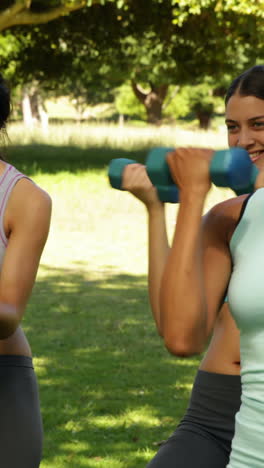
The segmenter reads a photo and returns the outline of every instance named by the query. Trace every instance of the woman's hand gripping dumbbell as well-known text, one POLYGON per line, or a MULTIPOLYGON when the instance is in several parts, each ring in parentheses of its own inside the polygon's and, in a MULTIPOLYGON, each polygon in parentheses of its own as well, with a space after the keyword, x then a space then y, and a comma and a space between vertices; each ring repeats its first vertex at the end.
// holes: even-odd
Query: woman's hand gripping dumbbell
POLYGON ((152 184, 147 174, 145 166, 136 162, 132 163, 125 166, 122 173, 122 183, 121 190, 125 190, 128 191, 143 203, 149 209, 162 203, 161 202, 158 196, 156 187, 152 184))
MULTIPOLYGON (((123 158, 118 158, 110 161, 108 171, 108 175, 111 186, 119 190, 127 190, 126 186, 123 182, 123 178, 126 167, 132 165, 132 166, 140 164, 135 160, 123 158)), ((171 177, 169 171, 167 166, 165 172, 163 167, 162 171, 157 176, 159 183, 159 188, 154 184, 158 193, 158 197, 160 201, 165 202, 169 202, 174 203, 178 202, 178 190, 173 181, 171 177), (166 181, 163 181, 165 177, 166 181), (167 183, 167 179, 170 181, 167 183)), ((171 150, 168 148, 161 148, 165 151, 164 154, 165 155, 171 150)), ((148 167, 145 167, 149 177, 148 167)), ((150 160, 150 166, 153 164, 150 160)), ((148 157, 147 160, 148 163, 148 157)))

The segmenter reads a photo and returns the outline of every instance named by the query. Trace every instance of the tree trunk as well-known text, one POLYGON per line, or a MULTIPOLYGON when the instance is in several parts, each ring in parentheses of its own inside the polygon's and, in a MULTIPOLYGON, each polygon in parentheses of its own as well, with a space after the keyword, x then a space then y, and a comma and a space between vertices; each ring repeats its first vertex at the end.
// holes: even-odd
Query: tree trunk
POLYGON ((118 119, 118 123, 119 127, 123 127, 124 125, 124 116, 123 114, 119 114, 118 119))
POLYGON ((139 85, 132 81, 132 88, 135 95, 144 106, 146 110, 148 123, 155 124, 160 124, 162 120, 162 113, 163 103, 167 94, 168 89, 168 85, 164 85, 156 86, 150 85, 152 89, 148 92, 144 91, 139 85))
POLYGON ((37 124, 41 124, 42 129, 44 134, 48 134, 48 125, 49 119, 41 95, 40 96, 36 83, 30 87, 28 86, 24 86, 22 101, 22 106, 23 120, 26 127, 32 129, 37 124))
POLYGON ((42 130, 43 134, 47 135, 49 132, 49 116, 44 106, 41 101, 41 103, 39 105, 39 113, 42 130))
POLYGON ((29 96, 30 100, 32 115, 35 122, 39 122, 40 121, 39 106, 39 95, 38 90, 34 87, 29 96))
POLYGON ((161 122, 162 118, 162 105, 163 103, 157 94, 153 91, 151 91, 146 97, 145 102, 145 106, 147 114, 147 119, 148 123, 154 124, 158 124, 161 122))
POLYGON ((210 126, 212 117, 212 112, 201 110, 202 111, 197 111, 196 114, 199 121, 199 128, 204 130, 208 130, 210 126))
POLYGON ((33 128, 34 124, 34 121, 31 108, 30 95, 29 97, 28 89, 25 87, 23 91, 22 102, 22 107, 23 121, 26 128, 33 128))

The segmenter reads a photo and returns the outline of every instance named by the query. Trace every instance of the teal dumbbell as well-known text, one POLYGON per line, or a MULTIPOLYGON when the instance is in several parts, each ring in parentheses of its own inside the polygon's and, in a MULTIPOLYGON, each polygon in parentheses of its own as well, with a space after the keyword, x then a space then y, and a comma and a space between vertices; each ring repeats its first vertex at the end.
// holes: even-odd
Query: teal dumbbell
MULTIPOLYGON (((120 158, 115 159, 111 160, 109 165, 108 172, 109 181, 112 187, 122 191, 122 180, 123 172, 125 168, 128 164, 134 164, 138 162, 132 159, 120 158)), ((178 202, 178 190, 176 186, 170 176, 169 172, 168 172, 170 183, 165 186, 160 184, 163 182, 164 173, 163 175, 164 170, 158 175, 159 186, 157 187, 158 195, 161 201, 166 202, 174 203, 178 202)))
MULTIPOLYGON (((210 166, 210 176, 212 181, 216 186, 223 187, 228 187, 232 189, 238 194, 247 193, 253 191, 256 177, 258 173, 256 166, 252 163, 247 151, 242 148, 236 147, 225 150, 215 151, 210 166)), ((178 203, 179 199, 178 190, 171 177, 169 167, 167 163, 167 153, 174 150, 171 148, 164 148, 155 148, 149 152, 146 163, 147 172, 152 184, 156 186, 162 200, 167 202, 168 194, 171 195, 174 186, 173 197, 173 201, 178 203)))
MULTIPOLYGON (((216 151, 213 156, 210 166, 210 174, 212 182, 219 187, 228 187, 234 190, 238 194, 247 193, 253 190, 255 181, 258 171, 251 161, 247 151, 242 148, 235 147, 225 150, 216 151)), ((177 203, 179 200, 179 192, 177 187, 172 179, 167 161, 167 154, 175 148, 160 147, 151 150, 148 154, 146 161, 146 167, 148 175, 152 183, 157 189, 160 200, 164 202, 177 203)), ((122 190, 122 177, 123 171, 126 165, 136 163, 136 160, 124 159, 113 159, 110 163, 108 172, 110 183, 114 188, 122 190)))

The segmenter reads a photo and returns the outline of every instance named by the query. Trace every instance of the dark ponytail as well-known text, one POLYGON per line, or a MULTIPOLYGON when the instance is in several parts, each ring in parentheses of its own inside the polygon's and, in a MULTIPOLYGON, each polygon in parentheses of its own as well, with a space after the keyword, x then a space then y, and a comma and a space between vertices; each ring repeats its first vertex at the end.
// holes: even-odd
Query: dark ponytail
POLYGON ((11 109, 10 94, 10 92, 6 82, 0 73, 0 130, 5 129, 7 121, 9 117, 11 109))
POLYGON ((2 75, 0 73, 0 159, 6 161, 6 156, 4 148, 6 147, 9 140, 6 129, 6 125, 11 111, 11 106, 10 91, 8 86, 2 75))

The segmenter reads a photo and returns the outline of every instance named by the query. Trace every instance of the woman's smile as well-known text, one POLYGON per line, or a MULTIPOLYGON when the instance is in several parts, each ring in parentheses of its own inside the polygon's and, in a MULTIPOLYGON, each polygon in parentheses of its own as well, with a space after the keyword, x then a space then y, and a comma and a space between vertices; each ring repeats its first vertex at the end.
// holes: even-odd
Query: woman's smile
POLYGON ((264 149, 261 150, 253 151, 248 152, 252 162, 255 163, 262 158, 263 158, 264 154, 264 149))

